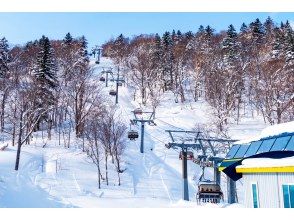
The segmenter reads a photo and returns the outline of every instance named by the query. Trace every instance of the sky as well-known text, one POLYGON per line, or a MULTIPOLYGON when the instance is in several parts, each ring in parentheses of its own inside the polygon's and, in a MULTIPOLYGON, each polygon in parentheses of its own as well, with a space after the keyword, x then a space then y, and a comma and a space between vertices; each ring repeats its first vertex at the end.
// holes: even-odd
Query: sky
POLYGON ((210 13, 200 12, 190 13, 186 12, 178 13, 163 12, 159 13, 127 13, 119 12, 75 13, 71 12, 57 13, 43 13, 14 13, 2 12, 0 15, 0 37, 5 37, 11 45, 19 44, 23 44, 31 40, 39 39, 42 35, 46 35, 51 39, 63 39, 66 33, 69 32, 75 37, 85 35, 89 43, 89 49, 96 45, 101 45, 112 37, 116 37, 121 33, 128 37, 140 34, 164 33, 165 31, 180 30, 183 32, 191 31, 196 32, 201 24, 204 26, 211 25, 216 31, 225 30, 232 23, 238 31, 243 22, 248 24, 258 18, 263 22, 269 15, 278 24, 282 21, 288 20, 294 25, 294 13, 227 13, 223 12, 219 13, 210 13))

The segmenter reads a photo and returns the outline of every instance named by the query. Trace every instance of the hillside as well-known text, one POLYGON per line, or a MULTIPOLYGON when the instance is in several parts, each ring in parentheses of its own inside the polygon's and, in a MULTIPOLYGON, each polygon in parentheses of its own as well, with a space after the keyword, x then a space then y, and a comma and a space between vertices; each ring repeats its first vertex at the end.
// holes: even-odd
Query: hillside
MULTIPOLYGON (((97 168, 81 147, 81 141, 75 138, 71 139, 70 148, 65 148, 62 143, 59 145, 57 132, 52 132, 52 137, 50 141, 46 137, 42 138, 42 131, 35 132, 31 143, 22 147, 19 171, 13 171, 16 153, 16 147, 10 146, 10 140, 3 140, 0 144, 9 143, 9 147, 0 152, 0 207, 194 207, 198 206, 196 202, 197 183, 202 171, 198 165, 188 160, 189 202, 182 200, 182 193, 181 164, 178 151, 166 148, 165 144, 171 141, 165 129, 193 129, 196 123, 208 124, 211 118, 209 105, 203 100, 195 102, 188 98, 185 103, 174 103, 172 93, 166 92, 161 99, 160 105, 157 109, 155 118, 156 126, 145 125, 145 154, 139 152, 140 144, 140 138, 135 141, 127 141, 126 148, 122 158, 122 166, 125 170, 121 176, 121 187, 117 183, 117 175, 114 164, 109 163, 109 186, 103 180, 100 190, 97 186, 97 168)), ((242 119, 238 125, 229 125, 229 134, 232 139, 243 139, 258 135, 262 129, 266 127, 261 117, 252 118, 248 117, 242 119)), ((132 89, 126 84, 119 88, 119 97, 118 112, 122 120, 127 124, 134 118, 132 111, 140 106, 138 102, 132 100, 132 89)), ((219 204, 202 204, 202 206, 215 207, 230 207, 226 202, 226 178, 222 176, 221 184, 225 197, 225 201, 219 204)), ((101 64, 95 66, 95 75, 100 76, 102 67, 112 67, 112 61, 103 58, 101 64)), ((242 182, 238 181, 237 186, 239 204, 243 201, 242 188, 242 182)), ((211 168, 206 168, 205 178, 211 179, 213 173, 211 168)), ((104 87, 102 92, 107 96, 110 88, 114 88, 113 82, 109 82, 109 88, 104 87)), ((140 127, 134 125, 132 129, 140 131, 140 127)), ((103 82, 96 81, 94 82, 103 86, 103 82)), ((104 160, 101 167, 104 173, 104 160)), ((114 97, 110 97, 110 101, 114 101, 114 97)), ((90 61, 94 67, 94 61, 90 61)), ((147 106, 145 110, 150 110, 147 106)))

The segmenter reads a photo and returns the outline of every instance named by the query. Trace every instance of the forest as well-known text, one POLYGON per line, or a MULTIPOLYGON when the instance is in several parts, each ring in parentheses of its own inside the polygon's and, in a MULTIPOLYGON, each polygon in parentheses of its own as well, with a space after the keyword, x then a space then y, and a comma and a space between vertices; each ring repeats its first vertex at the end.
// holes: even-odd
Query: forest
POLYGON ((166 91, 174 92, 176 102, 185 102, 188 96, 192 96, 195 102, 201 97, 205 99, 214 110, 213 114, 216 119, 217 129, 225 132, 228 123, 238 123, 244 115, 262 114, 265 123, 274 124, 291 121, 294 116, 294 110, 293 106, 294 100, 293 94, 294 90, 294 36, 292 27, 288 21, 277 26, 269 16, 264 23, 257 19, 249 24, 243 23, 239 32, 233 25, 229 25, 227 30, 216 33, 211 26, 204 27, 201 25, 196 33, 189 31, 183 34, 180 30, 166 31, 161 37, 159 34, 141 35, 128 38, 122 35, 110 40, 103 45, 103 55, 114 60, 119 67, 126 69, 128 82, 140 93, 141 101, 144 105, 148 100, 155 110, 159 102, 160 95, 166 91))

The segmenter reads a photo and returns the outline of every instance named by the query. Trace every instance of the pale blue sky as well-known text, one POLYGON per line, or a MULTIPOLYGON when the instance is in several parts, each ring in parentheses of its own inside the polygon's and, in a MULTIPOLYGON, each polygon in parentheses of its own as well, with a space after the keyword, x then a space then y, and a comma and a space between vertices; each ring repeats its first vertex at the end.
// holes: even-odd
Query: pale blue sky
POLYGON ((101 44, 112 37, 116 37, 121 33, 129 37, 143 33, 157 33, 161 34, 167 30, 181 30, 182 32, 191 31, 195 32, 201 24, 205 26, 210 25, 218 31, 226 29, 232 23, 238 31, 243 21, 247 24, 258 18, 263 22, 270 15, 276 23, 288 20, 294 22, 294 13, 212 13, 199 12, 195 13, 171 13, 167 12, 161 13, 110 13, 106 12, 100 13, 68 13, 0 13, 0 37, 5 36, 11 44, 22 44, 30 40, 39 39, 43 34, 47 36, 51 39, 62 39, 67 32, 71 32, 74 37, 85 35, 89 42, 89 48, 97 44, 101 44))

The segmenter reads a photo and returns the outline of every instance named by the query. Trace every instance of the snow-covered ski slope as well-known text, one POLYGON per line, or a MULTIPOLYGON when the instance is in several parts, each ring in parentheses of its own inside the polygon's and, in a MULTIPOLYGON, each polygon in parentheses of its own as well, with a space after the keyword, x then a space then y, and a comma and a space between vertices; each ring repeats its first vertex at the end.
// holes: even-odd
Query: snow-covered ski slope
MULTIPOLYGON (((35 133, 32 143, 23 147, 20 162, 20 168, 18 172, 14 171, 16 148, 12 147, 0 152, 0 207, 127 207, 232 207, 225 203, 197 205, 195 197, 197 190, 197 182, 201 174, 201 168, 188 160, 189 202, 182 200, 182 194, 181 163, 178 151, 166 148, 164 144, 171 141, 165 129, 192 129, 196 123, 207 123, 210 119, 208 114, 209 106, 203 101, 182 104, 173 102, 173 95, 168 93, 163 96, 161 103, 156 112, 156 126, 145 125, 145 154, 139 153, 140 138, 136 141, 128 141, 123 160, 123 166, 126 170, 121 177, 122 186, 117 186, 117 175, 114 167, 110 162, 109 187, 102 181, 102 187, 98 190, 96 167, 81 149, 78 141, 72 143, 69 149, 58 145, 58 135, 54 133, 52 140, 47 142, 46 147, 42 148, 44 141, 41 137, 41 132, 35 133)), ((243 120, 240 124, 231 127, 230 133, 234 139, 247 138, 258 134, 266 126, 261 119, 243 120)), ((123 85, 119 90, 119 103, 117 107, 122 119, 128 124, 133 117, 131 111, 140 106, 133 99, 131 89, 123 85)), ((95 74, 99 75, 103 67, 112 67, 111 61, 103 58, 101 64, 95 66, 95 74)), ((243 199, 242 182, 238 182, 238 199, 241 204, 243 199)), ((208 167, 205 174, 205 178, 212 179, 212 170, 208 167)), ((222 175, 222 189, 226 196, 226 179, 222 175)), ((112 84, 110 81, 109 87, 102 89, 107 97, 112 84)), ((140 131, 140 127, 134 125, 133 129, 140 131)), ((232 205, 237 208, 243 205, 232 205)), ((114 103, 114 97, 110 97, 114 103)))

